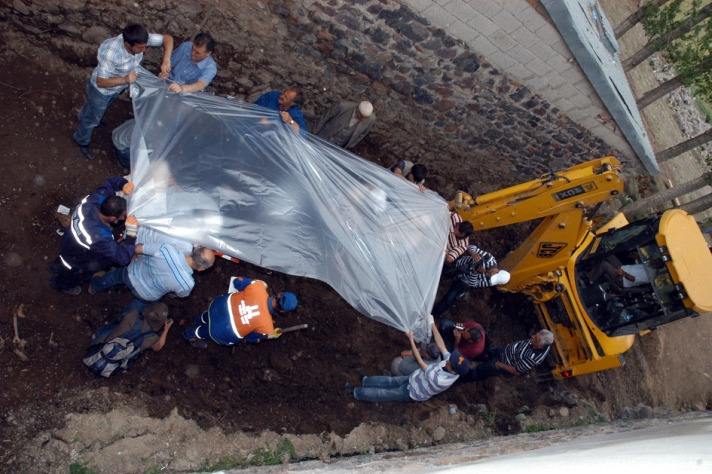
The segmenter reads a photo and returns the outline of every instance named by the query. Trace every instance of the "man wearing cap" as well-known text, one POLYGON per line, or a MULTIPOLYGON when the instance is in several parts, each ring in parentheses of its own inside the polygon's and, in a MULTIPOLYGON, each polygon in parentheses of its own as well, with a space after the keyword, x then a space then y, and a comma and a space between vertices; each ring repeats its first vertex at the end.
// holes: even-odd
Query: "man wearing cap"
POLYGON ((425 401, 447 389, 455 383, 459 377, 467 374, 470 369, 469 361, 457 351, 448 352, 435 324, 431 320, 431 326, 434 339, 443 356, 443 361, 428 366, 423 360, 413 338, 411 330, 407 334, 413 354, 418 362, 420 369, 409 375, 397 376, 364 376, 360 373, 362 387, 353 388, 350 384, 346 384, 347 391, 357 400, 378 402, 395 401, 425 401))
POLYGON ((504 270, 500 270, 497 266, 497 261, 490 253, 480 249, 476 245, 472 245, 467 248, 467 253, 459 258, 455 262, 455 267, 459 272, 453 279, 451 286, 443 299, 436 306, 432 312, 433 316, 438 317, 448 309, 460 295, 466 295, 470 288, 483 288, 493 286, 506 284, 510 278, 510 274, 504 270))
POLYGON ((312 133, 338 146, 349 149, 354 147, 367 135, 374 123, 376 118, 373 112, 373 105, 367 101, 363 101, 359 103, 348 101, 343 101, 333 106, 325 115, 321 116, 314 128, 312 133))
POLYGON ((461 378, 460 382, 472 382, 499 375, 520 376, 528 372, 541 364, 549 353, 550 347, 554 341, 553 332, 543 329, 527 339, 512 343, 504 347, 491 348, 484 352, 485 363, 479 365, 464 377, 461 378))
POLYGON ((244 340, 255 343, 274 335, 275 331, 272 316, 296 310, 297 304, 297 298, 293 293, 285 292, 272 296, 268 295, 266 282, 258 280, 253 280, 243 277, 236 277, 233 282, 229 293, 215 298, 209 306, 208 310, 195 317, 193 327, 187 328, 184 332, 184 336, 194 347, 203 348, 207 347, 206 339, 211 339, 220 345, 233 345, 244 340))
MULTIPOLYGON (((143 341, 141 345, 141 351, 149 349, 158 352, 164 347, 168 331, 174 322, 170 319, 167 319, 169 312, 167 305, 161 302, 157 302, 146 307, 142 314, 144 319, 140 332, 153 331, 153 334, 148 335, 143 341)), ((102 343, 108 341, 129 331, 134 327, 139 316, 139 309, 132 303, 125 308, 118 325, 107 335, 96 340, 95 343, 102 343)))

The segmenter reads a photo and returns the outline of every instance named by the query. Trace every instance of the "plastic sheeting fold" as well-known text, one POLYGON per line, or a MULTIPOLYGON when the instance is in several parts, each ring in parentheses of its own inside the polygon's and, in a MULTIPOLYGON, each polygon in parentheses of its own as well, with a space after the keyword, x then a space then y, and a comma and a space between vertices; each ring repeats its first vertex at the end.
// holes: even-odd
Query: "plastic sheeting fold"
POLYGON ((132 91, 136 125, 131 145, 132 175, 136 188, 129 201, 129 213, 136 215, 141 225, 194 244, 202 245, 257 265, 293 275, 311 277, 328 283, 351 305, 366 316, 404 331, 413 329, 417 341, 429 338, 430 330, 424 319, 432 308, 441 271, 449 226, 447 203, 433 191, 420 192, 417 187, 385 169, 311 135, 301 138, 272 111, 234 99, 217 97, 204 93, 178 95, 166 90, 166 83, 142 69, 132 91))

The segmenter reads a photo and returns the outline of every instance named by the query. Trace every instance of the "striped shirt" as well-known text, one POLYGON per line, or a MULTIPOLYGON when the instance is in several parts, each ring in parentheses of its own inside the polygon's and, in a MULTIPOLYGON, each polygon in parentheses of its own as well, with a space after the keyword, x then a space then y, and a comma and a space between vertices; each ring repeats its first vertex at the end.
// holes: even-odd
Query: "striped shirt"
POLYGON ((459 214, 455 212, 450 212, 450 228, 446 252, 448 257, 450 257, 454 260, 458 258, 467 250, 469 242, 469 236, 467 237, 460 238, 455 235, 455 232, 458 228, 460 223, 462 223, 462 219, 459 214))
MULTIPOLYGON (((97 76, 106 79, 123 77, 136 70, 142 61, 143 57, 143 53, 131 54, 127 51, 124 43, 123 34, 106 40, 99 47, 97 56, 98 60, 98 65, 94 70, 90 80, 92 85, 96 87, 98 91, 105 95, 112 95, 119 94, 129 84, 122 84, 107 88, 102 88, 97 85, 97 76)), ((146 46, 161 46, 163 42, 163 35, 151 33, 146 46)))
POLYGON ((146 301, 158 301, 167 293, 173 292, 180 297, 185 297, 189 295, 194 285, 194 280, 192 276, 193 271, 186 261, 186 256, 172 245, 168 244, 143 244, 143 255, 134 259, 128 267, 128 275, 131 283, 139 296, 146 301))
POLYGON ((485 272, 498 266, 497 261, 490 253, 480 249, 474 245, 470 245, 467 249, 468 254, 461 257, 455 262, 456 268, 462 272, 455 277, 471 287, 476 288, 480 288, 492 286, 490 279, 484 272, 480 273, 476 271, 479 268, 484 268, 485 272), (481 257, 480 261, 476 262, 469 254, 474 253, 481 257), (483 264, 478 266, 478 263, 483 264))
POLYGON ((450 356, 450 353, 444 353, 442 361, 431 365, 424 371, 420 369, 413 372, 409 379, 409 394, 411 399, 415 401, 425 401, 447 389, 458 379, 459 375, 449 373, 444 368, 450 356))
POLYGON ((514 367, 520 374, 524 374, 542 363, 548 354, 550 349, 548 346, 544 349, 537 349, 531 345, 531 340, 528 339, 509 344, 505 347, 501 357, 501 362, 514 367))

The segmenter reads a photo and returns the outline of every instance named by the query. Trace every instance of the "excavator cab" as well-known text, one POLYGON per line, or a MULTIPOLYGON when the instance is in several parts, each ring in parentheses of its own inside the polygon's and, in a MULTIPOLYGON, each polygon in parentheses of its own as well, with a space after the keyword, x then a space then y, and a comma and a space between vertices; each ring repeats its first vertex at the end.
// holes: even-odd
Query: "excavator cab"
POLYGON ((609 337, 633 335, 694 314, 693 310, 686 307, 666 264, 670 255, 663 255, 656 239, 660 225, 660 218, 656 216, 629 225, 621 229, 612 230, 596 238, 577 261, 575 278, 576 286, 583 308, 595 325, 609 337))

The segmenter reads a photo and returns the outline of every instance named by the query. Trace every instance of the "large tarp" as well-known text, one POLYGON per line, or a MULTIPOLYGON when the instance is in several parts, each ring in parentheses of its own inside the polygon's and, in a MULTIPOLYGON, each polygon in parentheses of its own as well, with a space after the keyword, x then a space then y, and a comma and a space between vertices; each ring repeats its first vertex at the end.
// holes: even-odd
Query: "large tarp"
POLYGON ((354 308, 369 317, 405 331, 412 329, 418 341, 428 338, 430 332, 425 321, 433 305, 443 261, 449 225, 447 203, 433 191, 421 192, 416 186, 385 169, 311 135, 302 138, 280 119, 278 113, 236 99, 219 97, 204 93, 179 95, 166 90, 166 82, 142 69, 132 91, 136 123, 131 145, 132 179, 137 186, 129 201, 129 214, 135 214, 140 224, 176 238, 207 247, 260 266, 293 275, 311 277, 328 283, 354 308))

